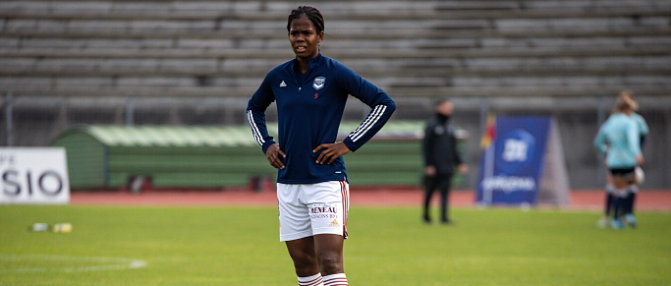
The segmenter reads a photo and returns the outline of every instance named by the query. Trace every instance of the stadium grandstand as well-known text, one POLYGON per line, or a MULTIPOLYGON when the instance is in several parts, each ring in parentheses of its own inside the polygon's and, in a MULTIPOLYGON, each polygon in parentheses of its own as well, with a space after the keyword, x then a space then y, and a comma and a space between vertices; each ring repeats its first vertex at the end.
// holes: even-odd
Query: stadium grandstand
MULTIPOLYGON (((0 1, 0 99, 3 103, 0 119, 0 141, 6 146, 47 146, 61 133, 78 125, 243 125, 246 102, 270 69, 293 58, 287 39, 286 18, 290 10, 300 4, 318 7, 326 19, 326 37, 321 46, 322 53, 344 64, 388 92, 399 107, 392 120, 424 120, 431 114, 434 99, 449 96, 456 105, 455 123, 471 135, 466 140, 466 158, 474 168, 465 187, 472 187, 482 149, 478 147, 487 114, 553 115, 558 121, 572 188, 602 188, 605 170, 591 144, 599 125, 607 117, 620 90, 633 90, 651 129, 646 149, 646 188, 667 188, 671 187, 671 75, 671 0, 535 0, 369 1, 347 0, 321 1, 175 1, 75 0, 71 1, 0 1)), ((345 120, 360 121, 368 112, 367 107, 352 97, 345 112, 345 120)), ((276 114, 274 106, 268 111, 271 121, 276 114)))

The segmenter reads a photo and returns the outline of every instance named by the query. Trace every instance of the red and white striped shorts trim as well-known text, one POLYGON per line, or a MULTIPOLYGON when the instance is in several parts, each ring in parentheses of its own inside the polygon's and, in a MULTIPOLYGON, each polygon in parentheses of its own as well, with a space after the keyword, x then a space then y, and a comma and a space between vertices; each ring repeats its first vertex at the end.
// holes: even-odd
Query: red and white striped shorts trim
POLYGON ((340 181, 342 198, 343 212, 344 217, 343 218, 343 235, 346 240, 348 236, 347 227, 347 223, 349 207, 349 186, 347 182, 345 181, 340 181))

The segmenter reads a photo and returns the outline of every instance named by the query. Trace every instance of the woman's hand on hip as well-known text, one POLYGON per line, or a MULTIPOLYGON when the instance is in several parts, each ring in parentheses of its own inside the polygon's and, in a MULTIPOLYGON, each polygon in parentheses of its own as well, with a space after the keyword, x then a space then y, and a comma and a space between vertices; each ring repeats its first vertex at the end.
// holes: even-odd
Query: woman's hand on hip
POLYGON ((317 153, 318 151, 323 150, 319 155, 317 159, 316 163, 321 164, 330 164, 334 162, 338 158, 344 155, 351 150, 342 142, 338 142, 336 143, 325 143, 320 145, 313 150, 313 153, 317 153))
POLYGON ((286 158, 286 154, 281 150, 278 143, 274 143, 268 147, 266 151, 266 155, 267 159, 272 166, 278 169, 283 169, 286 167, 285 166, 280 158, 280 155, 282 158, 286 158))

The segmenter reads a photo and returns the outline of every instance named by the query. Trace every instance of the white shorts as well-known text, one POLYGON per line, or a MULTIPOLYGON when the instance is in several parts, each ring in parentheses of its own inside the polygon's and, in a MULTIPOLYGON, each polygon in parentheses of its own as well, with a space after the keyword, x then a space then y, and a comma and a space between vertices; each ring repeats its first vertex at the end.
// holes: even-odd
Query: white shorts
POLYGON ((345 181, 329 181, 315 184, 287 184, 277 183, 277 189, 280 229, 280 241, 290 241, 320 234, 334 234, 341 235, 347 238, 346 224, 349 205, 349 184, 345 181))

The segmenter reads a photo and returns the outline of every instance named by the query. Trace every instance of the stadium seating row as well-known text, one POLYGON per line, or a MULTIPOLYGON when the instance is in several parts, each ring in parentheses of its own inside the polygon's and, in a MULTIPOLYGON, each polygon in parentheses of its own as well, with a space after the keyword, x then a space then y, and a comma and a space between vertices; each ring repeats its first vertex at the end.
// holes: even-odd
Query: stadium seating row
MULTIPOLYGON (((333 50, 346 49, 355 45, 366 50, 379 49, 438 49, 445 50, 448 54, 454 50, 482 50, 495 49, 502 53, 560 51, 565 49, 579 51, 609 48, 615 49, 628 47, 644 48, 652 46, 662 47, 671 45, 671 39, 661 36, 598 37, 594 38, 536 38, 532 37, 522 38, 491 38, 487 37, 475 38, 471 37, 465 38, 419 39, 411 42, 401 39, 382 40, 378 39, 328 39, 323 48, 333 50)), ((3 52, 21 53, 22 49, 69 50, 73 52, 101 51, 116 49, 127 52, 134 52, 150 50, 159 54, 161 50, 174 49, 184 53, 193 52, 192 57, 199 57, 194 53, 211 51, 237 49, 256 49, 260 50, 281 49, 288 47, 287 39, 251 39, 247 38, 197 39, 182 38, 176 39, 103 39, 97 38, 75 39, 53 38, 31 38, 25 37, 6 37, 0 38, 0 47, 3 52)))
MULTIPOLYGON (((407 87, 435 87, 448 86, 460 88, 478 87, 523 88, 537 88, 545 86, 555 88, 591 86, 626 85, 655 86, 671 88, 671 76, 654 75, 654 76, 600 76, 532 77, 528 76, 496 77, 459 76, 448 79, 440 77, 420 77, 416 78, 398 77, 371 78, 381 86, 390 88, 407 87)), ((182 87, 186 88, 202 86, 202 82, 198 82, 191 77, 133 77, 112 79, 103 77, 94 78, 90 77, 63 77, 54 79, 49 77, 6 77, 0 79, 0 85, 20 87, 21 86, 45 87, 54 86, 58 88, 66 88, 73 85, 91 88, 136 87, 144 86, 155 88, 182 87)), ((262 78, 230 78, 223 77, 214 79, 208 84, 219 89, 226 87, 242 88, 252 92, 262 78)))
MULTIPOLYGON (((423 39, 410 42, 406 40, 334 40, 324 44, 323 52, 342 57, 368 58, 366 57, 399 58, 482 57, 502 57, 562 56, 583 55, 599 51, 601 56, 604 49, 608 50, 608 55, 637 54, 653 54, 667 51, 667 47, 671 44, 671 39, 664 37, 605 38, 589 39, 555 39, 539 38, 517 39, 467 38, 445 39, 423 39), (353 46, 359 47, 353 50, 353 46)), ((26 39, 18 38, 0 38, 0 55, 19 57, 40 55, 44 57, 75 58, 93 57, 98 58, 168 57, 179 58, 212 58, 227 57, 278 58, 285 59, 290 56, 286 39, 268 40, 243 40, 233 39, 215 40, 211 39, 189 40, 126 40, 93 39, 81 40, 49 39, 26 39)))
MULTIPOLYGON (((587 73, 620 74, 620 72, 607 69, 623 69, 642 72, 669 73, 671 56, 667 55, 647 56, 643 55, 625 56, 563 57, 538 58, 534 57, 513 58, 507 57, 459 58, 429 59, 398 59, 394 60, 376 59, 347 59, 340 61, 363 75, 371 75, 382 74, 397 75, 418 73, 424 75, 432 74, 436 76, 481 73, 492 73, 516 71, 523 72, 540 72, 560 74, 567 73, 587 73), (403 69, 403 71, 396 71, 388 69, 403 69)), ((43 74, 66 75, 95 75, 91 72, 103 75, 137 75, 141 73, 146 76, 159 75, 213 75, 264 76, 269 69, 285 61, 281 59, 256 60, 234 59, 171 59, 143 58, 113 59, 80 58, 62 59, 45 59, 25 57, 21 58, 0 58, 0 74, 9 75, 43 74)))
MULTIPOLYGON (((671 7, 668 1, 656 0, 578 1, 564 1, 531 0, 527 1, 310 1, 309 5, 317 6, 331 18, 344 18, 361 17, 368 18, 376 16, 387 18, 392 14, 396 18, 442 18, 446 16, 471 17, 480 17, 484 14, 502 17, 517 18, 523 14, 540 16, 583 13, 588 14, 625 12, 654 13, 671 7)), ((237 17, 257 20, 267 18, 284 18, 287 11, 295 7, 294 1, 149 1, 143 2, 127 1, 6 1, 0 7, 4 14, 16 17, 79 18, 118 18, 215 19, 223 17, 237 17)))
MULTIPOLYGON (((668 18, 664 16, 641 16, 633 12, 629 15, 595 18, 580 18, 572 16, 557 19, 537 18, 494 19, 487 18, 477 19, 456 19, 452 18, 404 20, 393 19, 367 20, 352 19, 334 20, 328 22, 327 33, 335 38, 346 37, 396 38, 397 33, 402 36, 414 36, 449 37, 453 34, 461 37, 469 35, 480 36, 482 32, 493 32, 497 34, 519 36, 564 33, 576 34, 605 33, 621 31, 642 32, 669 32, 668 18), (380 32, 394 33, 391 35, 374 35, 380 32)), ((151 37, 178 36, 187 38, 208 36, 213 37, 221 37, 286 38, 286 33, 284 19, 278 20, 200 20, 85 20, 67 19, 59 20, 43 19, 38 17, 31 19, 15 19, 6 15, 8 20, 0 22, 0 27, 4 34, 25 36, 38 35, 53 37, 86 36, 122 37, 135 36, 151 37)), ((669 10, 662 13, 669 14, 669 10)))

